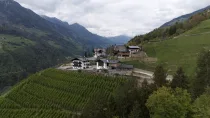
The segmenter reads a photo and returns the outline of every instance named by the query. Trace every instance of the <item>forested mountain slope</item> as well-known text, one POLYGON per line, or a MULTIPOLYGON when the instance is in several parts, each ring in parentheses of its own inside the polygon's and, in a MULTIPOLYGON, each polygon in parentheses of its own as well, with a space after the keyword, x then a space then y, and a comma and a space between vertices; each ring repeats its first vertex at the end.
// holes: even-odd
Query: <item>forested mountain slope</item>
POLYGON ((70 25, 66 22, 60 20, 56 18, 45 16, 41 16, 45 19, 51 22, 56 25, 58 25, 64 27, 75 34, 74 37, 78 36, 77 38, 83 39, 82 40, 83 42, 81 43, 86 44, 92 45, 92 47, 103 47, 108 46, 114 43, 115 42, 113 42, 107 38, 94 34, 90 32, 84 27, 81 25, 77 23, 72 24, 70 25))
POLYGON ((183 15, 168 22, 162 25, 161 27, 166 27, 174 25, 176 22, 183 22, 187 20, 194 15, 205 11, 205 10, 210 9, 210 6, 208 6, 206 7, 201 9, 185 15, 183 15))
POLYGON ((3 87, 12 85, 29 74, 53 66, 62 62, 68 57, 72 57, 76 55, 81 55, 84 49, 91 48, 97 46, 105 46, 109 45, 109 41, 104 41, 100 39, 95 38, 90 40, 81 35, 68 27, 59 24, 53 23, 41 17, 32 11, 23 7, 18 3, 12 0, 0 0, 0 91, 3 87))
POLYGON ((199 13, 192 16, 187 20, 183 22, 176 22, 175 24, 168 27, 162 27, 155 29, 152 31, 144 35, 139 35, 130 40, 128 44, 136 45, 140 44, 144 42, 151 41, 157 41, 166 40, 166 39, 175 37, 184 33, 190 30, 195 27, 203 21, 208 20, 210 17, 210 9, 206 9, 205 11, 199 13))
POLYGON ((168 72, 172 74, 173 74, 179 66, 183 67, 186 71, 188 75, 192 76, 196 69, 196 63, 198 55, 199 54, 201 50, 210 48, 210 39, 209 41, 210 35, 210 21, 209 23, 210 14, 209 9, 208 9, 203 12, 197 13, 199 14, 195 14, 190 18, 182 23, 177 23, 169 27, 165 27, 156 29, 144 35, 141 35, 137 36, 131 40, 128 44, 133 45, 142 45, 144 50, 150 58, 151 57, 157 58, 157 60, 156 64, 152 63, 145 64, 149 65, 153 64, 154 65, 161 64, 168 69, 168 72))

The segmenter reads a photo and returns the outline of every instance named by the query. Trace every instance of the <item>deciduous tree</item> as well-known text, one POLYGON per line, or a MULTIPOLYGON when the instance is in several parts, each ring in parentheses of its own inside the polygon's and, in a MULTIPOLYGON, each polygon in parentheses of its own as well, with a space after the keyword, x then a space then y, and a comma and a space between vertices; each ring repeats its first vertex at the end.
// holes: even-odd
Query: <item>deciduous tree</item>
POLYGON ((147 101, 146 105, 148 108, 149 109, 151 118, 185 118, 190 109, 190 105, 191 99, 190 94, 185 90, 180 89, 182 88, 176 88, 178 89, 174 90, 170 88, 162 87, 152 94, 147 101))
POLYGON ((194 114, 193 117, 196 118, 210 118, 210 89, 208 89, 206 93, 202 95, 198 98, 196 99, 193 105, 193 110, 194 114))

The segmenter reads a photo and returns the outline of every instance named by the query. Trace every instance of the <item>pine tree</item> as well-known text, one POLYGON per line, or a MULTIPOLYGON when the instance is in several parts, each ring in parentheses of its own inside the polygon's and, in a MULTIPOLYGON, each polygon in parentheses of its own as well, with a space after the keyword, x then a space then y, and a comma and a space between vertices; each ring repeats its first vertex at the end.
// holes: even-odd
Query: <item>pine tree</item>
POLYGON ((196 78, 194 82, 193 89, 194 98, 196 98, 205 92, 206 86, 207 88, 210 84, 210 51, 202 51, 198 59, 197 63, 196 78))
POLYGON ((140 118, 140 115, 141 111, 139 103, 136 101, 133 107, 133 109, 130 114, 129 117, 130 118, 140 118))
POLYGON ((161 87, 165 85, 166 85, 167 82, 166 79, 167 76, 165 71, 163 67, 159 65, 159 66, 156 67, 154 74, 154 78, 153 78, 157 87, 161 87))
POLYGON ((184 72, 182 68, 181 67, 179 68, 178 69, 174 76, 173 75, 173 79, 171 85, 172 88, 177 88, 177 87, 185 89, 188 89, 188 83, 189 85, 187 78, 187 77, 184 72))

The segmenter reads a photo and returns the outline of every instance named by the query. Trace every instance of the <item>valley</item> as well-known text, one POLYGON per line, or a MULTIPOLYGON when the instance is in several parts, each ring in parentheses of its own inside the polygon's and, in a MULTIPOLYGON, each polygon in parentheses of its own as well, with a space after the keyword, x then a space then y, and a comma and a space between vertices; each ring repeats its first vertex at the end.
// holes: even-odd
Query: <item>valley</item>
POLYGON ((56 18, 52 18, 45 16, 41 16, 35 13, 31 10, 23 7, 17 2, 12 0, 1 0, 0 3, 0 58, 0 91, 6 87, 12 86, 18 82, 25 78, 29 75, 44 69, 55 66, 64 62, 70 57, 76 56, 84 54, 84 49, 91 53, 92 49, 96 46, 103 47, 113 44, 113 42, 104 37, 94 34, 90 32, 84 27, 77 23, 70 25, 56 18))
MULTIPOLYGON (((172 7, 168 9, 158 1, 157 9, 153 6, 149 7, 144 5, 132 4, 121 2, 110 3, 111 1, 104 1, 100 2, 90 1, 62 1, 50 3, 50 1, 43 1, 44 9, 35 9, 43 6, 39 5, 35 6, 38 1, 31 3, 36 12, 28 9, 30 1, 26 4, 21 4, 15 0, 0 0, 0 118, 210 118, 210 75, 210 6, 201 9, 185 15, 183 15, 161 25, 159 25, 160 21, 167 20, 166 13, 162 14, 162 11, 172 11, 172 7), (151 27, 157 26, 157 23, 160 27, 151 31, 151 27), (117 12, 124 5, 128 6, 121 11, 117 12), (146 9, 144 15, 139 8, 146 9), (57 16, 68 21, 68 22, 56 18, 57 16), (132 38, 131 35, 136 35, 136 33, 141 34, 132 38), (151 32, 144 34, 149 28, 151 32), (40 12, 50 15, 50 17, 42 14, 40 12), (115 35, 120 33, 129 35, 115 35), (136 12, 132 11, 131 8, 135 8, 136 12), (103 8, 106 11, 103 17, 103 8), (136 13, 134 19, 130 18, 136 13), (105 36, 101 36, 95 33, 103 34, 105 36), (149 9, 154 12, 150 13, 149 9), (109 7, 105 7, 107 3, 109 7)), ((168 17, 174 12, 168 12, 167 17, 168 17)))

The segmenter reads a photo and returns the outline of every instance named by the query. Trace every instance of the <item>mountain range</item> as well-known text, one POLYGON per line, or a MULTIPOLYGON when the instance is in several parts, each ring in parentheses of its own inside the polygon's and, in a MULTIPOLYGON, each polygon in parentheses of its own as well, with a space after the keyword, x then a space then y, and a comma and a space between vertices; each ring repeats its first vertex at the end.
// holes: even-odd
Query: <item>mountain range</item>
POLYGON ((110 39, 94 34, 90 32, 84 27, 77 23, 71 25, 56 18, 52 18, 45 16, 41 16, 35 13, 31 10, 23 7, 18 3, 13 0, 0 0, 0 63, 1 66, 0 71, 0 89, 7 86, 14 84, 27 76, 28 74, 33 73, 46 68, 54 66, 60 63, 65 61, 67 57, 71 57, 82 56, 84 53, 84 51, 89 51, 96 47, 105 47, 114 44, 110 39))
POLYGON ((133 38, 125 35, 119 35, 121 36, 109 37, 107 38, 116 44, 125 44, 130 40, 133 38))
POLYGON ((63 27, 69 30, 70 31, 71 31, 76 35, 80 37, 85 45, 87 44, 91 44, 92 47, 104 47, 108 46, 113 43, 113 42, 108 39, 108 38, 97 35, 90 32, 84 27, 81 25, 77 23, 72 24, 70 25, 66 22, 60 20, 54 17, 42 16, 41 17, 54 24, 54 25, 58 25, 63 27))
MULTIPOLYGON (((18 3, 13 0, 0 0, 0 89, 14 84, 26 77, 30 74, 56 65, 62 63, 67 60, 68 57, 72 57, 81 56, 84 54, 84 51, 91 51, 95 47, 106 47, 110 45, 117 44, 124 44, 131 38, 126 36, 106 37, 100 36, 89 32, 86 28, 81 25, 77 23, 73 24, 69 24, 56 18, 45 16, 41 16, 35 13, 31 10, 23 7, 18 3)), ((177 21, 184 21, 182 19, 189 18, 193 15, 189 14, 188 15, 182 16, 163 25, 164 26, 169 26, 177 21)), ((203 11, 209 7, 191 13, 194 14, 203 11)), ((149 36, 144 38, 150 38, 152 35, 149 36)), ((139 39, 137 36, 137 42, 139 39)))
POLYGON ((168 22, 164 23, 161 27, 161 28, 164 27, 171 26, 175 24, 177 22, 182 22, 187 20, 194 15, 202 12, 206 10, 210 9, 210 6, 206 6, 208 7, 203 8, 188 14, 180 16, 180 17, 175 18, 168 22))

